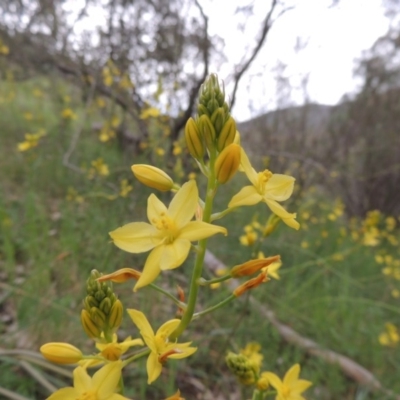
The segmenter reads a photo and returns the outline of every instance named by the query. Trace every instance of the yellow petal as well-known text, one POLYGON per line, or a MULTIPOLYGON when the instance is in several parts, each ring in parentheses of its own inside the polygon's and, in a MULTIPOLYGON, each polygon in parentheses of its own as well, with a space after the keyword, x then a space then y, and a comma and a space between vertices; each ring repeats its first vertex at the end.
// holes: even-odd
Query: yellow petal
POLYGON ((300 394, 309 388, 312 384, 312 382, 310 381, 300 379, 293 383, 291 383, 290 387, 293 392, 293 393, 300 394))
POLYGON ((197 186, 195 180, 191 180, 182 185, 182 186, 172 200, 169 206, 168 211, 169 216, 173 219, 178 229, 186 225, 193 217, 195 213, 197 207, 198 201, 198 191, 197 186))
POLYGON ((273 200, 279 201, 283 201, 288 199, 292 195, 294 186, 295 179, 291 176, 280 174, 273 174, 271 178, 268 181, 265 189, 267 197, 273 200))
POLYGON ((161 271, 160 268, 160 264, 161 258, 163 253, 164 245, 160 245, 152 250, 147 258, 142 274, 137 282, 134 287, 135 292, 140 288, 146 286, 151 283, 157 278, 161 271))
POLYGON ((297 381, 300 373, 300 365, 298 364, 296 364, 292 366, 286 373, 283 380, 283 384, 288 386, 292 383, 291 382, 297 381))
POLYGON ((160 270, 166 270, 173 269, 179 267, 185 261, 188 256, 190 250, 191 244, 189 240, 185 239, 175 239, 171 244, 165 245, 163 247, 162 255, 160 261, 160 270))
POLYGON ((264 376, 266 377, 268 381, 278 392, 282 390, 283 386, 283 384, 279 377, 275 374, 270 372, 264 372, 263 375, 264 376))
POLYGON ((218 233, 223 233, 226 237, 227 233, 226 228, 219 226, 200 221, 190 221, 186 226, 182 228, 178 239, 186 239, 190 241, 195 241, 203 239, 214 235, 218 233))
POLYGON ((178 326, 180 324, 180 320, 178 319, 173 319, 166 322, 160 326, 156 333, 156 336, 160 336, 169 337, 175 330, 178 326))
POLYGON ((123 250, 133 253, 139 253, 148 251, 158 245, 161 240, 158 236, 159 234, 158 230, 148 223, 142 222, 134 222, 123 226, 109 233, 115 245, 123 250))
POLYGON ((258 179, 258 175, 257 173, 251 165, 251 164, 247 155, 243 148, 241 150, 241 163, 240 163, 243 170, 250 181, 253 185, 257 185, 258 179))
POLYGON ((97 396, 98 400, 106 400, 111 394, 115 392, 121 377, 122 363, 121 360, 107 364, 99 370, 93 375, 92 382, 93 388, 97 388, 97 396))
POLYGON ((153 222, 155 220, 157 221, 161 216, 163 214, 167 214, 167 209, 165 205, 153 194, 151 194, 148 199, 147 212, 147 216, 150 223, 154 225, 153 222))
POLYGON ((293 228, 297 230, 299 229, 300 225, 295 219, 296 218, 296 214, 287 212, 281 205, 274 200, 266 199, 264 199, 264 200, 273 213, 280 217, 284 223, 293 228))
POLYGON ((68 388, 63 388, 57 391, 51 395, 45 400, 74 400, 80 397, 81 393, 76 390, 77 389, 70 387, 66 387, 68 388))
POLYGON ((158 360, 158 354, 152 352, 149 356, 147 360, 146 367, 147 369, 148 379, 147 383, 150 384, 158 378, 161 373, 162 369, 162 365, 158 360))
POLYGON ((168 358, 173 359, 181 359, 189 357, 197 351, 197 348, 195 347, 188 347, 181 349, 178 347, 175 348, 179 349, 179 352, 169 355, 168 358))
POLYGON ((80 366, 78 366, 78 367, 74 369, 73 374, 74 388, 80 393, 82 393, 90 389, 92 385, 92 383, 91 379, 84 368, 80 366))
POLYGON ((245 186, 235 195, 233 196, 228 205, 228 208, 243 206, 247 205, 249 206, 254 205, 258 203, 263 200, 263 198, 257 191, 254 186, 245 186))
POLYGON ((145 315, 141 312, 137 310, 133 309, 127 309, 127 311, 132 320, 139 330, 146 344, 152 351, 157 352, 154 341, 154 332, 152 328, 145 315))

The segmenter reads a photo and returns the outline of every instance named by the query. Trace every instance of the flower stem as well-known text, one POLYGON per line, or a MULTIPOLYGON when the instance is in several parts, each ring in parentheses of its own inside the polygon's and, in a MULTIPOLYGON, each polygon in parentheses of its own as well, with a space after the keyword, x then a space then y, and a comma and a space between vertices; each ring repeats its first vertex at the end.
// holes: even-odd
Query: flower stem
MULTIPOLYGON (((174 332, 171 334, 170 339, 175 340, 180 336, 192 320, 197 300, 199 285, 199 281, 201 277, 204 261, 206 251, 207 239, 199 240, 197 255, 196 253, 195 263, 191 279, 190 288, 186 309, 185 310, 180 323, 174 332)), ((208 181, 206 193, 205 204, 203 214, 203 222, 210 223, 211 219, 213 202, 217 185, 214 168, 216 157, 216 151, 214 148, 210 153, 209 170, 208 181)))
POLYGON ((231 295, 222 301, 204 310, 194 314, 192 319, 196 319, 215 310, 224 306, 237 298, 234 294, 231 295))

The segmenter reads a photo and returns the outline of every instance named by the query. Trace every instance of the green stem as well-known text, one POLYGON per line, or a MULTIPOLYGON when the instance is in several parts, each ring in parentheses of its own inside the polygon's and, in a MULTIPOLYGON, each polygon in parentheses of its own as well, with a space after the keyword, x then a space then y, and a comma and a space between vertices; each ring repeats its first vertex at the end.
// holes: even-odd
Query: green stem
POLYGON ((237 298, 234 294, 231 295, 222 301, 200 312, 194 314, 193 316, 193 320, 198 318, 211 312, 215 310, 224 306, 237 298))
POLYGON ((123 361, 123 367, 127 366, 130 363, 134 361, 150 354, 151 350, 149 349, 144 349, 139 352, 123 361))
POLYGON ((207 280, 203 278, 200 278, 198 284, 201 286, 205 286, 210 285, 215 283, 219 283, 223 282, 232 278, 233 277, 229 274, 216 278, 212 278, 214 279, 207 280))
POLYGON ((150 284, 147 286, 149 286, 153 289, 163 294, 167 297, 171 299, 179 308, 184 309, 186 308, 186 304, 177 299, 177 298, 165 290, 154 284, 150 284))
POLYGON ((231 208, 229 208, 217 213, 212 214, 211 217, 211 222, 215 222, 213 221, 220 219, 233 211, 237 209, 234 207, 231 208))
MULTIPOLYGON (((172 340, 176 340, 183 332, 192 320, 197 300, 200 278, 201 278, 206 250, 207 239, 199 240, 198 249, 199 249, 196 256, 195 263, 191 279, 190 288, 187 304, 187 308, 185 310, 179 325, 169 338, 172 340)), ((203 214, 203 222, 209 223, 211 220, 213 202, 216 190, 216 184, 217 184, 215 176, 214 166, 216 158, 216 150, 210 151, 209 172, 205 203, 203 214)))

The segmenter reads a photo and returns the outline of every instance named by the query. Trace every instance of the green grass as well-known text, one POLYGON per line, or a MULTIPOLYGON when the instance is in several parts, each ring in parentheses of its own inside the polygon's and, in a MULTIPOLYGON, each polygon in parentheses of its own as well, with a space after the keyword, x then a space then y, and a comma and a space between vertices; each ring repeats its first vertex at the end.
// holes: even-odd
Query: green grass
MULTIPOLYGON (((68 341, 90 352, 94 350, 80 327, 79 317, 86 279, 93 268, 107 273, 126 266, 140 269, 147 255, 132 255, 119 250, 109 242, 108 232, 127 222, 146 220, 146 200, 151 191, 134 180, 130 170, 131 163, 146 162, 144 157, 133 159, 121 153, 115 141, 100 143, 89 127, 101 117, 100 110, 84 116, 83 106, 75 94, 63 83, 39 80, 2 86, 0 97, 1 184, 0 201, 0 271, 2 275, 0 290, 0 311, 11 318, 0 324, 2 349, 26 348, 34 350, 47 341, 68 341), (62 159, 83 120, 82 132, 70 160, 74 165, 89 168, 93 160, 101 157, 110 168, 110 176, 91 179, 63 165, 62 159), (47 133, 36 148, 20 154, 16 144, 24 140, 24 134, 44 129, 47 133), (75 122, 60 119, 64 94, 70 94, 74 104, 67 104, 80 116, 75 122), (127 179, 134 188, 127 198, 107 199, 109 195, 118 194, 120 179, 127 179), (83 203, 66 200, 70 187, 85 198, 83 203), (44 97, 37 98, 32 93, 35 88, 41 88, 44 97), (23 119, 24 112, 32 112, 33 120, 23 119), (15 100, 7 100, 13 91, 15 100)), ((244 262, 261 250, 267 255, 281 254, 283 262, 280 281, 273 280, 250 293, 275 312, 279 319, 302 335, 316 341, 322 346, 352 358, 374 373, 386 388, 400 393, 400 368, 399 347, 387 348, 379 344, 378 338, 387 321, 400 327, 399 302, 389 294, 398 284, 381 273, 382 267, 375 260, 375 254, 390 254, 399 259, 398 248, 385 240, 379 247, 368 247, 351 237, 350 223, 342 216, 331 222, 328 216, 336 206, 334 201, 325 198, 322 190, 300 194, 298 202, 287 205, 290 211, 297 209, 302 228, 298 233, 281 224, 272 236, 252 247, 241 246, 239 240, 244 226, 257 219, 263 225, 270 214, 264 204, 240 209, 218 222, 228 227, 229 237, 216 236, 210 240, 210 248, 228 267, 244 262)), ((200 350, 187 362, 168 362, 168 371, 153 386, 147 387, 144 362, 126 372, 127 395, 137 399, 163 398, 174 393, 177 387, 190 399, 195 380, 213 393, 220 393, 225 399, 238 386, 223 362, 227 350, 236 351, 252 341, 260 342, 264 358, 263 368, 282 375, 293 363, 302 364, 302 377, 315 383, 306 396, 310 399, 361 399, 380 400, 391 397, 359 387, 336 366, 328 364, 283 341, 274 328, 243 296, 242 300, 192 323, 191 333, 183 336, 195 342, 200 350)), ((139 308, 148 314, 155 327, 174 316, 176 310, 173 304, 147 288, 133 296, 130 282, 115 287, 126 307, 139 308)), ((22 368, 15 357, 0 357, 0 386, 35 400, 44 397, 49 393, 22 368)), ((189 281, 191 264, 189 260, 181 269, 164 275, 157 281, 173 290, 177 281, 182 287, 189 281)), ((218 291, 206 288, 200 293, 199 304, 205 308, 227 297, 228 289, 223 285, 218 291)), ((216 210, 223 209, 231 197, 246 181, 242 176, 222 189, 216 201, 216 210)), ((70 385, 65 378, 46 372, 46 377, 56 385, 70 385)), ((125 318, 121 335, 137 335, 132 323, 125 318)), ((157 194, 164 201, 168 202, 169 194, 157 194)))

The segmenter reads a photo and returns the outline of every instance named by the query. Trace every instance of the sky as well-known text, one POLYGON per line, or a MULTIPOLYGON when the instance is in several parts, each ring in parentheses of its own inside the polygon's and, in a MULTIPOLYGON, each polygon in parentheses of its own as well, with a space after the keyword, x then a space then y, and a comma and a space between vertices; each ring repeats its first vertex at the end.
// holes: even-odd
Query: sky
MULTIPOLYGON (((242 121, 261 113, 275 109, 281 104, 277 102, 276 67, 279 63, 286 66, 282 74, 290 81, 292 102, 296 104, 304 103, 305 93, 301 87, 301 79, 308 75, 308 83, 306 89, 306 96, 309 101, 331 105, 337 104, 345 93, 354 93, 361 82, 354 75, 355 62, 365 50, 369 49, 379 37, 385 34, 389 27, 389 21, 385 16, 380 0, 341 0, 338 5, 332 7, 332 0, 300 0, 292 2, 295 7, 278 18, 272 28, 265 44, 240 86, 233 114, 238 120, 242 121), (303 49, 295 51, 296 43, 303 43, 303 49)), ((255 0, 255 17, 246 24, 244 33, 237 29, 235 20, 232 16, 235 6, 244 1, 205 0, 200 1, 210 18, 210 33, 225 37, 225 50, 228 54, 229 64, 218 66, 220 78, 232 71, 231 63, 239 61, 250 38, 255 36, 270 2, 263 0, 255 0), (225 16, 222 23, 221 15, 225 16)))
MULTIPOLYGON (((360 58, 363 52, 371 47, 378 38, 387 32, 390 22, 386 17, 380 0, 339 0, 338 5, 332 6, 333 0, 280 0, 294 7, 277 19, 268 35, 266 42, 251 67, 241 81, 232 113, 238 121, 243 121, 272 110, 292 104, 303 104, 305 100, 322 104, 333 105, 338 103, 345 94, 355 93, 361 82, 354 75, 356 60, 360 58), (283 76, 288 84, 284 93, 277 84, 277 76, 283 76), (301 85, 307 76, 307 86, 301 85), (302 49, 295 49, 300 42, 302 49)), ((255 14, 243 24, 243 16, 234 16, 235 7, 248 4, 250 0, 198 0, 209 19, 209 34, 223 38, 225 43, 224 49, 227 59, 224 63, 211 65, 210 72, 216 72, 225 82, 228 94, 232 89, 232 79, 233 65, 238 64, 242 58, 246 48, 252 48, 263 20, 270 6, 272 0, 253 0, 255 14), (243 25, 243 29, 238 29, 239 22, 243 25)), ((104 19, 99 9, 92 9, 89 19, 100 26, 104 19)), ((70 0, 63 4, 72 10, 79 10, 78 4, 84 0, 70 0)), ((80 21, 85 27, 88 21, 80 21)))

